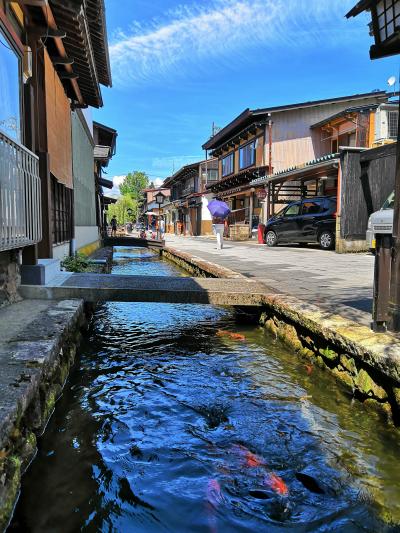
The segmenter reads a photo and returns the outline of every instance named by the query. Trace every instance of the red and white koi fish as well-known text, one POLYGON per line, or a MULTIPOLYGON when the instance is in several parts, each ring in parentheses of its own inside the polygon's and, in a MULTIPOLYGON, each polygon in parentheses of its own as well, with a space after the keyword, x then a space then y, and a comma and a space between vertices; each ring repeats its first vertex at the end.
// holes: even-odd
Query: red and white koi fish
POLYGON ((242 458, 244 462, 244 466, 251 468, 262 467, 266 467, 265 461, 260 457, 249 450, 245 446, 238 444, 234 444, 231 449, 242 458))
POLYGON ((207 490, 207 501, 211 504, 216 508, 222 503, 225 501, 221 489, 221 487, 217 479, 212 479, 208 481, 207 490))
POLYGON ((217 479, 210 479, 207 484, 206 499, 206 506, 210 533, 217 533, 217 519, 216 512, 220 504, 221 504, 225 501, 224 497, 222 493, 221 487, 217 479))

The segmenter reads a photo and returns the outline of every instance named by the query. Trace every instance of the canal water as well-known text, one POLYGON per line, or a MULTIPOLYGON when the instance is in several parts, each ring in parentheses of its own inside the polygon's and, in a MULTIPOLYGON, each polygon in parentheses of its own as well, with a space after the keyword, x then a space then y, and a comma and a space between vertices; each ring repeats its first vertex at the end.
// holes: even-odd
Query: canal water
MULTIPOLYGON (((39 441, 39 451, 24 480, 11 531, 54 532, 96 531, 137 532, 267 532, 295 531, 381 532, 399 531, 400 503, 399 432, 386 426, 376 414, 349 399, 328 374, 301 361, 259 327, 238 325, 232 310, 208 306, 160 304, 110 303, 98 306, 77 363, 43 437, 39 441)), ((185 274, 146 250, 117 248, 113 273, 176 276, 185 274)))

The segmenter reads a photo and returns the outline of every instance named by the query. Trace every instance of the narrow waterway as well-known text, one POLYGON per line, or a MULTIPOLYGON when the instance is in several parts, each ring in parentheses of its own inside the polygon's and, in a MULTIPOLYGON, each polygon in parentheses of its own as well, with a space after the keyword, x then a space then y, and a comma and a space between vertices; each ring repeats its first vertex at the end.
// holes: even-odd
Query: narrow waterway
MULTIPOLYGON (((44 436, 40 439, 38 455, 26 475, 11 530, 42 532, 108 531, 125 532, 256 532, 295 531, 381 532, 399 531, 400 503, 399 431, 387 427, 376 414, 351 401, 327 373, 307 365, 256 326, 237 326, 232 310, 207 306, 160 304, 110 303, 98 306, 77 363, 44 436)), ((174 276, 184 274, 146 250, 118 248, 113 273, 174 276)))

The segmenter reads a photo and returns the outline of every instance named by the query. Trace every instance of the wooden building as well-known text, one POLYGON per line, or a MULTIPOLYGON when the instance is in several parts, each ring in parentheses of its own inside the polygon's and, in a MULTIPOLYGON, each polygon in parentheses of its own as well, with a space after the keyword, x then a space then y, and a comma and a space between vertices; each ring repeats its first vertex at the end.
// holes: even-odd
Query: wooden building
POLYGON ((207 208, 208 201, 212 199, 213 195, 207 188, 210 184, 218 182, 218 160, 215 158, 214 158, 186 165, 177 171, 173 176, 169 177, 164 181, 164 186, 171 187, 170 203, 164 206, 164 212, 166 219, 166 231, 178 235, 189 235, 193 236, 208 235, 212 234, 212 223, 211 216, 207 208))
POLYGON ((107 232, 107 213, 108 207, 111 203, 115 203, 115 200, 106 196, 104 189, 113 189, 113 182, 105 178, 103 174, 104 169, 108 167, 110 161, 116 153, 117 131, 110 127, 93 121, 94 157, 95 188, 96 192, 96 222, 101 236, 105 236, 107 232))
POLYGON ((70 252, 74 236, 73 208, 74 204, 73 195, 72 128, 71 110, 89 106, 100 107, 102 103, 100 84, 111 86, 104 4, 103 0, 70 0, 66 2, 59 0, 0 0, 0 62, 3 73, 0 84, 0 179, 0 253, 17 249, 19 262, 33 265, 41 258, 61 257, 70 252))
MULTIPOLYGON (((341 142, 347 134, 346 142, 359 143, 366 136, 369 143, 370 130, 366 134, 362 120, 354 127, 354 117, 361 116, 364 109, 369 109, 375 113, 388 103, 390 95, 382 91, 261 109, 246 110, 204 144, 203 148, 219 159, 219 182, 207 186, 210 191, 230 204, 232 212, 229 218, 230 227, 237 225, 247 227, 247 233, 250 237, 252 229, 274 212, 274 204, 296 198, 307 192, 301 180, 291 179, 281 191, 279 199, 263 186, 270 177, 297 167, 309 161, 314 161, 329 155, 335 147, 333 132, 339 121, 347 126, 342 130, 338 129, 337 144, 341 142), (355 130, 355 139, 350 141, 350 136, 355 130), (346 129, 350 123, 352 128, 346 129)), ((330 185, 330 192, 334 194, 338 183, 336 178, 330 185)), ((314 178, 313 190, 321 189, 314 178)), ((235 228, 231 228, 231 233, 236 234, 235 228)), ((325 183, 323 189, 327 189, 328 183, 325 183)))

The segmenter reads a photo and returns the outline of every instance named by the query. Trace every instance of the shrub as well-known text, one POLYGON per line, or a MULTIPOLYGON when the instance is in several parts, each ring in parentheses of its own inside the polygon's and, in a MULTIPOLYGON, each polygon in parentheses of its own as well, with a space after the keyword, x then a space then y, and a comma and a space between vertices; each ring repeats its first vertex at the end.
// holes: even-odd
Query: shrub
POLYGON ((89 262, 87 258, 84 254, 78 252, 71 256, 66 256, 61 263, 62 268, 63 268, 67 271, 77 273, 87 272, 90 271, 90 267, 89 262))

